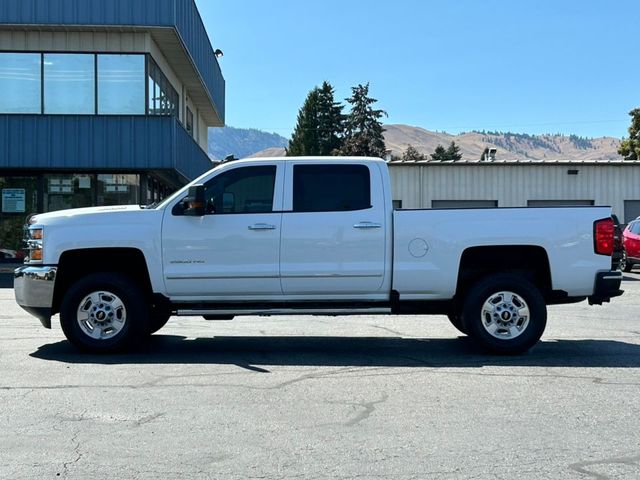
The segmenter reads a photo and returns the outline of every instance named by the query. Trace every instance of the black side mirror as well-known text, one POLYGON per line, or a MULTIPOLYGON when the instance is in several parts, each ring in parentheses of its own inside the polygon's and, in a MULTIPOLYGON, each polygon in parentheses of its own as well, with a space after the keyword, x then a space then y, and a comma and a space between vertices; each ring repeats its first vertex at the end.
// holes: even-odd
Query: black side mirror
POLYGON ((201 184, 200 184, 189 187, 188 194, 182 201, 183 209, 183 215, 190 216, 205 216, 205 187, 201 184))

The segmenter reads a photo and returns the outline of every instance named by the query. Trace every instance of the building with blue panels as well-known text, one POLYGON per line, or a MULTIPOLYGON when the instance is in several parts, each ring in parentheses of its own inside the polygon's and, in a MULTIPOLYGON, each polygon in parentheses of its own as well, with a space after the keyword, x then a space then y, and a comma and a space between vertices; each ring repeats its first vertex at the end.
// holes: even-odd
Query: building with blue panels
POLYGON ((215 53, 193 0, 0 0, 0 260, 10 261, 20 257, 22 226, 28 214, 95 205, 151 204, 213 166, 207 154, 208 126, 224 126, 225 102, 225 83, 215 53))

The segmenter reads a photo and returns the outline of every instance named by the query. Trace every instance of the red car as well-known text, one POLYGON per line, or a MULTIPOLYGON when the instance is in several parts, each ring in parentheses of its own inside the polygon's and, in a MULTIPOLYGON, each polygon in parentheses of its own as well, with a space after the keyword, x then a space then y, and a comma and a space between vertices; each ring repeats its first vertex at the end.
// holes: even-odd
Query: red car
POLYGON ((629 223, 623 233, 623 253, 619 268, 625 272, 630 272, 635 264, 640 264, 640 216, 639 218, 629 223))

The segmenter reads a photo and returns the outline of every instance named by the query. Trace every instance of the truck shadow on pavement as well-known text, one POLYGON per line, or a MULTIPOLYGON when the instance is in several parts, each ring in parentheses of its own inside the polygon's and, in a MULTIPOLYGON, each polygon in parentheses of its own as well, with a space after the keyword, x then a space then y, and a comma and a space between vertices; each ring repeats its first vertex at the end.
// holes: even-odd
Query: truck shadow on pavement
POLYGON ((38 359, 76 364, 192 364, 235 365, 255 371, 269 373, 268 366, 325 366, 329 367, 350 366, 394 367, 468 367, 499 366, 625 368, 640 368, 640 345, 611 340, 554 340, 542 341, 527 354, 518 356, 489 355, 467 338, 433 339, 385 337, 242 336, 203 338, 192 338, 168 335, 155 335, 134 353, 103 355, 82 354, 66 341, 44 345, 29 355, 38 359))

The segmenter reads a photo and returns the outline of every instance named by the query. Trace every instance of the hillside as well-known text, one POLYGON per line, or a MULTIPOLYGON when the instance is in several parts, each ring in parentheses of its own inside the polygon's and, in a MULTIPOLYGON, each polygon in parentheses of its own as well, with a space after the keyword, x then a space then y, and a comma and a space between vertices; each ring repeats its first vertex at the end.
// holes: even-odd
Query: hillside
POLYGON ((539 135, 517 134, 506 132, 470 132, 457 135, 429 131, 422 128, 403 125, 385 125, 385 142, 394 155, 400 156, 410 143, 424 154, 431 154, 439 144, 447 147, 453 140, 460 147, 464 160, 478 160, 486 147, 497 148, 497 160, 587 160, 620 159, 617 150, 621 139, 609 137, 590 139, 569 135, 539 135))
MULTIPOLYGON (((621 139, 606 137, 590 139, 571 135, 534 135, 505 132, 470 132, 454 135, 441 132, 433 132, 422 128, 405 125, 385 125, 385 142, 393 155, 400 156, 410 143, 419 151, 428 155, 439 145, 448 146, 452 140, 460 147, 464 160, 478 160, 486 147, 497 148, 497 160, 595 160, 620 159, 617 150, 621 139)), ((288 140, 281 136, 252 129, 225 128, 210 128, 209 139, 210 154, 217 159, 221 159, 230 154, 234 154, 238 158, 249 157, 283 156, 288 140)))
POLYGON ((257 152, 270 148, 283 148, 287 145, 288 140, 281 136, 274 133, 269 133, 254 129, 242 129, 231 127, 224 127, 222 128, 210 128, 208 143, 210 156, 217 160, 223 159, 228 155, 232 154, 237 158, 247 157, 257 152))

